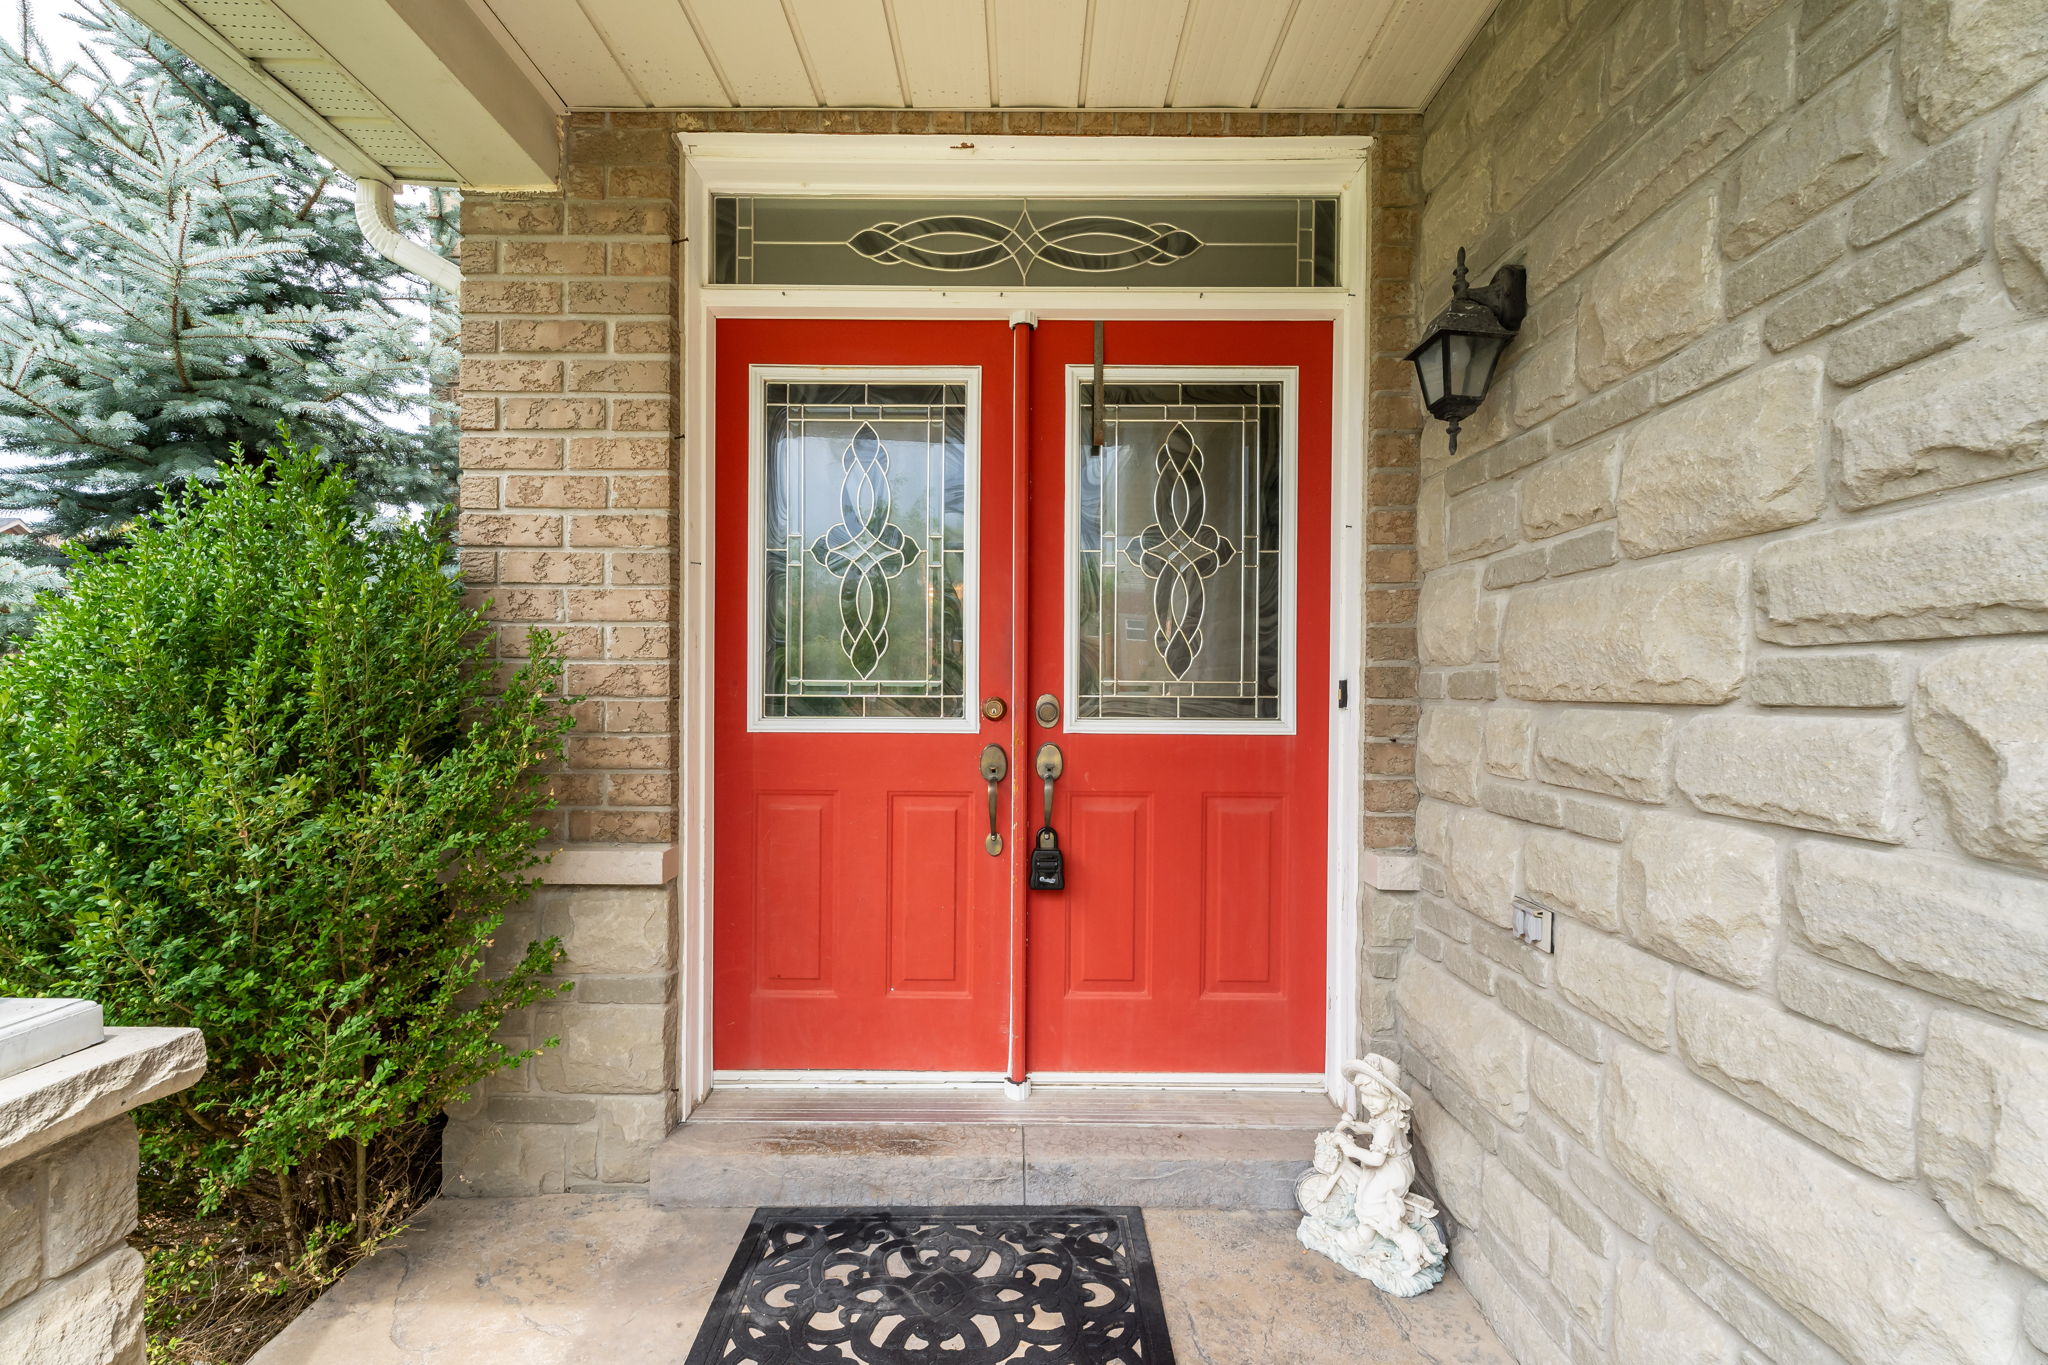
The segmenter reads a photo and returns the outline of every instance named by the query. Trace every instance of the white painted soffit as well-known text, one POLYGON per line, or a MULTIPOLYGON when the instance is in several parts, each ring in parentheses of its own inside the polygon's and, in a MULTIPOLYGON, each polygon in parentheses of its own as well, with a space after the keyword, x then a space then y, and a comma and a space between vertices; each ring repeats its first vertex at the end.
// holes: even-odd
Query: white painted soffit
POLYGON ((1494 6, 1495 0, 678 0, 466 0, 495 22, 560 101, 572 108, 966 108, 1315 110, 1422 108, 1494 6))
POLYGON ((562 109, 506 48, 488 22, 460 0, 117 0, 121 5, 350 175, 360 179, 498 187, 550 186, 559 170, 557 119, 562 109))
POLYGON ((1497 0, 122 0, 118 1, 354 176, 502 188, 551 183, 558 168, 554 116, 566 109, 876 108, 1315 111, 1422 108, 1497 0))

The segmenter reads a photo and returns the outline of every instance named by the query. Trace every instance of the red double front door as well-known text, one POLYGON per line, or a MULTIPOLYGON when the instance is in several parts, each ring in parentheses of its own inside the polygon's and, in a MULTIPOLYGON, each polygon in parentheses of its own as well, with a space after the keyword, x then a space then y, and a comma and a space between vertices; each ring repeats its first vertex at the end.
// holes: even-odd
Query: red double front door
POLYGON ((724 1069, 1068 1073, 1306 1073, 1322 1069, 1329 666, 1331 329, 1323 322, 1111 322, 1105 330, 1106 368, 1097 394, 1087 322, 725 320, 716 333, 715 1066, 724 1069), (1063 890, 1027 888, 1047 790, 1035 761, 1047 744, 1059 751, 1050 825, 1064 864, 1063 890))

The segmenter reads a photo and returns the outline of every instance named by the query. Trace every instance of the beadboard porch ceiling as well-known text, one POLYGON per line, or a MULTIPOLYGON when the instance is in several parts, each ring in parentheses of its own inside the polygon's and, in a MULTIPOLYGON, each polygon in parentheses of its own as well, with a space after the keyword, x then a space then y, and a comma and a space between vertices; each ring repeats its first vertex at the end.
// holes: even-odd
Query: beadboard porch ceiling
POLYGON ((564 110, 730 108, 984 108, 1257 110, 1420 109, 1492 9, 1496 0, 119 0, 131 11, 356 177, 496 188, 549 184, 558 169, 553 120, 564 110))

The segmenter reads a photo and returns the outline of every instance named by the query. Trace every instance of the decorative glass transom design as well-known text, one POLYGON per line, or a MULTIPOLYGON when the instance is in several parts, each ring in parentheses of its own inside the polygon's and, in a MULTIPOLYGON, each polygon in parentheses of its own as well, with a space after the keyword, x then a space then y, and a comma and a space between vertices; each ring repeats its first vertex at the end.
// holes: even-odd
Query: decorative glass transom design
POLYGON ((762 385, 760 713, 764 718, 959 719, 965 715, 965 619, 969 595, 967 392, 964 383, 772 381, 762 385))
POLYGON ((1075 586, 1076 718, 1212 722, 1282 720, 1284 579, 1286 572, 1285 391, 1279 382, 1119 382, 1105 384, 1106 443, 1098 450, 1087 443, 1093 384, 1079 384, 1075 586))
POLYGON ((1190 288, 1316 288, 1336 285, 1337 202, 1334 198, 1256 197, 1201 199, 995 199, 941 200, 784 196, 719 196, 713 200, 715 229, 711 284, 1039 288, 1124 286, 1190 288))

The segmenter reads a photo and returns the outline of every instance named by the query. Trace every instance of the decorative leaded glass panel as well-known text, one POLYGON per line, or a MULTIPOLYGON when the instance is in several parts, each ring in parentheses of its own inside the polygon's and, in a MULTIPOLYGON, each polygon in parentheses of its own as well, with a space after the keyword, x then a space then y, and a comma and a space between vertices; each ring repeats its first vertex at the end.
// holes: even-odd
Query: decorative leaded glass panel
POLYGON ((1077 453, 1076 714, 1079 719, 1142 719, 1168 721, 1279 721, 1282 717, 1282 624, 1286 485, 1283 444, 1285 390, 1278 382, 1111 382, 1104 386, 1106 443, 1098 449, 1086 444, 1094 385, 1085 381, 1077 389, 1083 445, 1077 453))
POLYGON ((1008 199, 926 200, 830 196, 718 196, 713 205, 712 284, 1037 288, 1125 286, 1188 288, 1316 288, 1336 286, 1337 201, 1333 198, 1253 197, 1201 199, 1008 199))
POLYGON ((965 619, 970 583, 966 389, 962 383, 773 381, 763 384, 761 715, 768 720, 805 718, 949 720, 965 717, 965 619))

